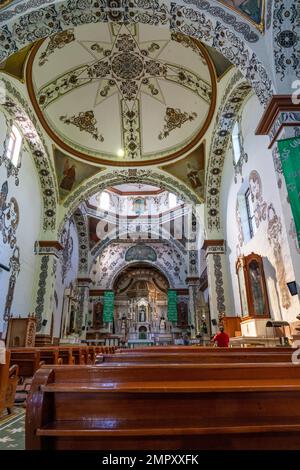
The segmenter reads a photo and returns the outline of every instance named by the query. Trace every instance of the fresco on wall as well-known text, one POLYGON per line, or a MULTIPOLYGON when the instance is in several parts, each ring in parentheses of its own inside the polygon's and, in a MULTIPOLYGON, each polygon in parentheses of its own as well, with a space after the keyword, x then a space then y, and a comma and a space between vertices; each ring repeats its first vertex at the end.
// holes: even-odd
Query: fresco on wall
POLYGON ((239 13, 244 15, 250 19, 255 23, 259 25, 263 22, 264 6, 264 0, 218 0, 219 2, 231 7, 239 13))
POLYGON ((173 164, 162 167, 163 170, 169 173, 185 183, 188 186, 197 194, 200 199, 203 199, 204 195, 204 178, 205 172, 204 167, 205 163, 204 148, 204 144, 203 144, 195 150, 189 155, 185 158, 173 164))
POLYGON ((72 158, 60 151, 59 149, 55 148, 54 151, 54 158, 59 190, 60 198, 63 199, 82 183, 84 181, 94 175, 103 170, 103 168, 96 167, 79 161, 72 158))

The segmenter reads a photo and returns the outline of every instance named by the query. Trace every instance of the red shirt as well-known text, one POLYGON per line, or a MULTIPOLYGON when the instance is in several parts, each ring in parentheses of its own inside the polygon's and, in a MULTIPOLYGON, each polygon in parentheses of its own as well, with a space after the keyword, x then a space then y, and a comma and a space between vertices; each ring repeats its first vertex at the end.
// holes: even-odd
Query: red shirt
POLYGON ((223 332, 219 332, 221 333, 216 334, 213 339, 213 342, 216 342, 218 347, 228 347, 229 345, 229 339, 230 339, 227 333, 223 332))

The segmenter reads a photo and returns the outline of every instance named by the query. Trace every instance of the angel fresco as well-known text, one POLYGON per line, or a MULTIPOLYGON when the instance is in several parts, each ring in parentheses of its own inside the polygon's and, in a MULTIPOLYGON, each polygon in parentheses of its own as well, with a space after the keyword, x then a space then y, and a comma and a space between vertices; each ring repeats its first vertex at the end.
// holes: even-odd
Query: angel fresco
POLYGON ((60 184, 60 188, 67 191, 71 191, 75 181, 76 175, 76 167, 74 164, 70 165, 69 160, 67 159, 66 158, 64 162, 63 177, 60 184))

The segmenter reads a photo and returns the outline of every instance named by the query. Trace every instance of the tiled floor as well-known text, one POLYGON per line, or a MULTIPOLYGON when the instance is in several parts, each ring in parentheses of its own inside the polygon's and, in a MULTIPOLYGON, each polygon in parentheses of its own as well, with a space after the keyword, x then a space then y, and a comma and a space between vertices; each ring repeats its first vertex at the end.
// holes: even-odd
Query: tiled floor
POLYGON ((25 409, 22 407, 14 407, 11 415, 3 413, 0 418, 0 450, 25 450, 25 409))

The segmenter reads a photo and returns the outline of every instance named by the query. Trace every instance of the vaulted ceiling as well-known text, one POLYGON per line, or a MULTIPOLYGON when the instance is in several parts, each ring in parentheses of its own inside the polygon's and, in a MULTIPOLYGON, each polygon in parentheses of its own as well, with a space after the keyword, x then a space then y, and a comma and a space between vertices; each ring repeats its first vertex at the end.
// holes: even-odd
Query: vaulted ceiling
POLYGON ((171 161, 190 152, 197 147, 211 120, 215 105, 216 83, 212 62, 204 46, 189 37, 161 28, 146 25, 94 24, 73 28, 37 43, 29 58, 27 81, 32 102, 46 131, 60 148, 83 160, 101 164, 134 166, 171 161))

